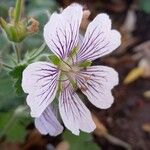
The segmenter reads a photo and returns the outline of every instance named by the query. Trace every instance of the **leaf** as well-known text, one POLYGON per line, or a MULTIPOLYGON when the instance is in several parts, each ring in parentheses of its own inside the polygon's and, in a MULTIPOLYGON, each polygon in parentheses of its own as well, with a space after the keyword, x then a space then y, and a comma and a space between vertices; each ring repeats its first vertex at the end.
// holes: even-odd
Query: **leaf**
POLYGON ((23 71, 26 67, 26 65, 22 65, 15 67, 11 72, 10 70, 10 74, 9 72, 10 76, 14 79, 14 84, 15 90, 17 95, 22 95, 23 93, 22 86, 21 88, 22 77, 22 73, 23 71))
POLYGON ((21 97, 16 97, 16 95, 14 93, 13 82, 10 76, 6 71, 2 70, 0 73, 0 111, 4 111, 11 110, 15 108, 16 108, 16 106, 23 104, 23 98, 21 97))
POLYGON ((18 116, 14 117, 12 112, 6 112, 4 113, 0 113, 0 135, 4 133, 4 134, 8 140, 15 141, 23 141, 26 135, 26 129, 25 129, 27 125, 31 122, 31 119, 29 117, 25 116, 18 116), (7 129, 6 127, 7 125, 7 129))
POLYGON ((81 149, 92 150, 97 150, 101 149, 92 141, 92 135, 90 134, 81 132, 79 136, 76 136, 71 133, 72 132, 66 131, 65 131, 63 136, 65 141, 67 141, 69 143, 70 147, 70 149, 68 150, 77 150, 81 149))

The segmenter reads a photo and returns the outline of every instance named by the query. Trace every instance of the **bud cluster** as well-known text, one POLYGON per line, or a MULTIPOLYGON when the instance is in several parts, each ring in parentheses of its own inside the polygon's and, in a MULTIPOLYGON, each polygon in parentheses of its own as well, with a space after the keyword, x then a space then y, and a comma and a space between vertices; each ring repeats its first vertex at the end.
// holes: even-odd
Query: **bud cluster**
POLYGON ((38 31, 39 27, 37 26, 39 26, 39 22, 32 18, 26 19, 22 19, 21 17, 23 0, 17 0, 16 3, 16 4, 15 8, 10 8, 9 15, 9 22, 6 22, 1 16, 0 21, 0 25, 5 33, 6 33, 7 37, 10 41, 15 42, 17 43, 22 41, 23 40, 29 35, 33 33, 38 31))

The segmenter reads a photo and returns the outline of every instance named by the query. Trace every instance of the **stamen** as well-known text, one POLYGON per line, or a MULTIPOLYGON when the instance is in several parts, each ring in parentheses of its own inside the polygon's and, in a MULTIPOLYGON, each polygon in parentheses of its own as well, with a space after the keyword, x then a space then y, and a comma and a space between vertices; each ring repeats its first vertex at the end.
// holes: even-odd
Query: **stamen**
POLYGON ((84 78, 86 81, 91 79, 91 75, 87 76, 84 76, 84 78))
POLYGON ((90 75, 85 75, 78 73, 80 74, 76 74, 80 77, 81 77, 86 81, 91 80, 92 74, 90 75))
POLYGON ((85 86, 81 86, 80 89, 82 91, 86 91, 88 88, 85 86))

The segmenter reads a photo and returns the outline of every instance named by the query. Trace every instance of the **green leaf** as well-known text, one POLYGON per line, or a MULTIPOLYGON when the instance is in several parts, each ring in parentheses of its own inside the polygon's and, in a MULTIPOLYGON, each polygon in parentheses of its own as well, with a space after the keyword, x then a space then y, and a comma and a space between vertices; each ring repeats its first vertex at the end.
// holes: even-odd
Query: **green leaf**
POLYGON ((5 135, 8 140, 15 141, 24 141, 24 139, 26 135, 26 126, 31 122, 31 118, 30 118, 26 116, 16 116, 14 117, 12 112, 7 112, 3 113, 0 113, 0 134, 1 136, 5 135))
POLYGON ((8 75, 8 74, 5 70, 1 70, 0 75, 0 111, 14 110, 12 109, 17 108, 15 107, 24 103, 24 101, 23 97, 17 97, 14 92, 13 82, 10 75, 8 75))
POLYGON ((22 79, 22 73, 23 71, 26 67, 26 65, 21 65, 16 67, 11 71, 10 71, 9 75, 10 73, 10 77, 11 75, 14 80, 14 85, 16 93, 16 94, 20 95, 24 93, 23 92, 21 85, 22 79))
POLYGON ((81 132, 79 136, 76 136, 71 133, 72 132, 66 131, 65 131, 63 136, 64 140, 68 141, 70 145, 70 150, 79 150, 83 149, 84 150, 84 149, 89 150, 97 150, 101 149, 92 141, 92 135, 87 133, 81 132))

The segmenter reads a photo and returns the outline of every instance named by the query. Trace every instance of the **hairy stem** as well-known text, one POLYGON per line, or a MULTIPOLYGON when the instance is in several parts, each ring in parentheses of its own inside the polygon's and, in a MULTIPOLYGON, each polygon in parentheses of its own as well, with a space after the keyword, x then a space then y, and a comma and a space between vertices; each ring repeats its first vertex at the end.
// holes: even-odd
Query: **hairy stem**
POLYGON ((21 62, 20 61, 20 53, 18 47, 15 43, 12 43, 14 51, 15 51, 17 59, 17 63, 21 62))
POLYGON ((19 21, 21 16, 21 12, 23 1, 24 0, 16 0, 15 12, 14 16, 15 14, 15 24, 19 22, 17 21, 19 21))

